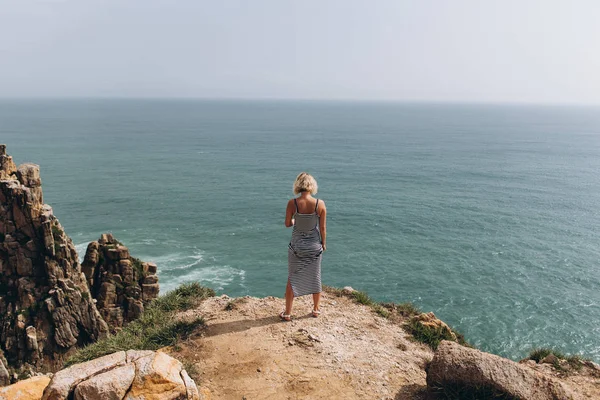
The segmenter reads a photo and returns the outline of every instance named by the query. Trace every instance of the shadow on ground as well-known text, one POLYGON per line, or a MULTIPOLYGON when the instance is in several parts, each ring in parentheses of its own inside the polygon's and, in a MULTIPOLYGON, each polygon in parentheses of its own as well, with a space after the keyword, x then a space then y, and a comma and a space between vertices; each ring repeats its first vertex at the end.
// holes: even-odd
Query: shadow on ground
MULTIPOLYGON (((204 336, 209 337, 230 333, 241 332, 253 328, 274 324, 285 324, 290 322, 282 321, 277 315, 263 318, 243 320, 239 320, 221 323, 211 324, 209 320, 204 331, 204 336)), ((311 314, 294 318, 294 320, 300 320, 309 318, 313 318, 311 314)))

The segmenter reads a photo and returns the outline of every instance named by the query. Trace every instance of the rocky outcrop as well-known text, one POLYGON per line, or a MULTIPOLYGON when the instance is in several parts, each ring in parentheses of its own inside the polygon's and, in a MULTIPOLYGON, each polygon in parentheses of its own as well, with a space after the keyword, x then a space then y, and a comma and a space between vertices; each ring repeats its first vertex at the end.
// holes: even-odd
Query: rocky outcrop
POLYGON ((126 352, 119 352, 83 363, 74 365, 55 374, 50 383, 45 389, 42 400, 62 400, 71 399, 80 400, 111 399, 180 400, 189 399, 200 400, 200 394, 195 383, 189 376, 179 361, 162 352, 130 350, 126 352))
POLYGON ((157 268, 155 264, 143 262, 130 256, 129 250, 110 234, 103 234, 100 239, 89 244, 82 265, 82 269, 86 277, 93 298, 97 300, 96 306, 104 319, 111 328, 118 328, 135 319, 142 313, 146 304, 157 297, 159 292, 158 278, 156 274, 157 268))
POLYGON ((4 354, 9 372, 16 369, 53 370, 60 367, 64 359, 74 348, 97 340, 107 334, 108 328, 94 304, 83 273, 73 244, 54 215, 51 207, 43 203, 39 166, 32 164, 26 164, 16 167, 11 157, 6 155, 6 147, 0 144, 0 349, 4 354))
POLYGON ((6 387, 0 388, 0 400, 37 400, 41 399, 44 390, 50 382, 50 377, 43 375, 37 376, 24 380, 18 382, 12 385, 6 387))
POLYGON ((512 398, 532 400, 544 400, 551 399, 560 400, 574 399, 574 395, 559 382, 512 361, 498 356, 463 346, 451 341, 442 341, 427 369, 427 386, 434 391, 447 387, 452 387, 454 391, 484 390, 488 389, 495 394, 501 394, 512 398))
POLYGON ((10 382, 10 376, 8 371, 5 365, 7 362, 5 358, 4 358, 2 353, 0 350, 0 387, 3 386, 8 385, 10 382))

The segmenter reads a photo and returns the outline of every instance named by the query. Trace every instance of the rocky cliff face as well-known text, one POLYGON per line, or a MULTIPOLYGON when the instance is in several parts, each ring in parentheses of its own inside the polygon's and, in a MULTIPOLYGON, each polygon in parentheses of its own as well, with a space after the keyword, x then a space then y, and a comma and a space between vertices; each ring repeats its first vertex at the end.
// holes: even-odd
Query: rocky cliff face
MULTIPOLYGON (((74 347, 93 342, 107 334, 108 327, 95 306, 79 263, 75 247, 48 205, 44 204, 38 165, 26 164, 16 167, 11 157, 6 154, 6 145, 0 145, 0 353, 4 354, 8 370, 13 374, 15 369, 29 366, 36 370, 52 370, 61 366, 64 359, 74 347)), ((0 365, 0 376, 3 369, 0 365)))
POLYGON ((152 263, 141 262, 140 260, 130 256, 129 250, 110 234, 103 234, 100 239, 89 244, 82 265, 82 269, 86 277, 93 298, 97 299, 97 307, 104 319, 112 329, 118 328, 135 319, 144 311, 144 305, 158 296, 159 288, 156 265, 152 263))

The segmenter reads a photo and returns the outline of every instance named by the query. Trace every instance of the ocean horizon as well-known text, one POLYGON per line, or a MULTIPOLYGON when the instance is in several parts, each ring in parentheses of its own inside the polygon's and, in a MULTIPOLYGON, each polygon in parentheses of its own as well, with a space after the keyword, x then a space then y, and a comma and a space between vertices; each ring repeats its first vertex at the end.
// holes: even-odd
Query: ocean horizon
POLYGON ((328 249, 323 258, 323 284, 367 291, 376 301, 412 302, 424 311, 431 311, 465 335, 466 339, 480 349, 517 360, 536 347, 552 347, 600 361, 600 247, 600 176, 600 108, 596 106, 471 103, 364 101, 153 99, 0 99, 0 139, 17 164, 32 162, 40 165, 44 196, 82 256, 88 243, 108 231, 130 248, 132 256, 157 263, 162 293, 193 280, 232 296, 283 296, 287 272, 287 245, 292 231, 283 226, 286 201, 292 197, 292 181, 301 170, 314 174, 319 184, 319 194, 328 207, 328 249))

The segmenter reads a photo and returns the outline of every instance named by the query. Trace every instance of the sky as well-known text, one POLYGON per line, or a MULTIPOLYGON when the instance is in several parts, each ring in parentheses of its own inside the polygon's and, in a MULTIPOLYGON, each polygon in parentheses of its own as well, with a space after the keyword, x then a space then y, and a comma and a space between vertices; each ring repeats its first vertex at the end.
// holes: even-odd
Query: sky
POLYGON ((212 0, 0 0, 0 97, 137 97, 376 100, 395 101, 560 103, 600 104, 600 0, 375 0, 212 0))

